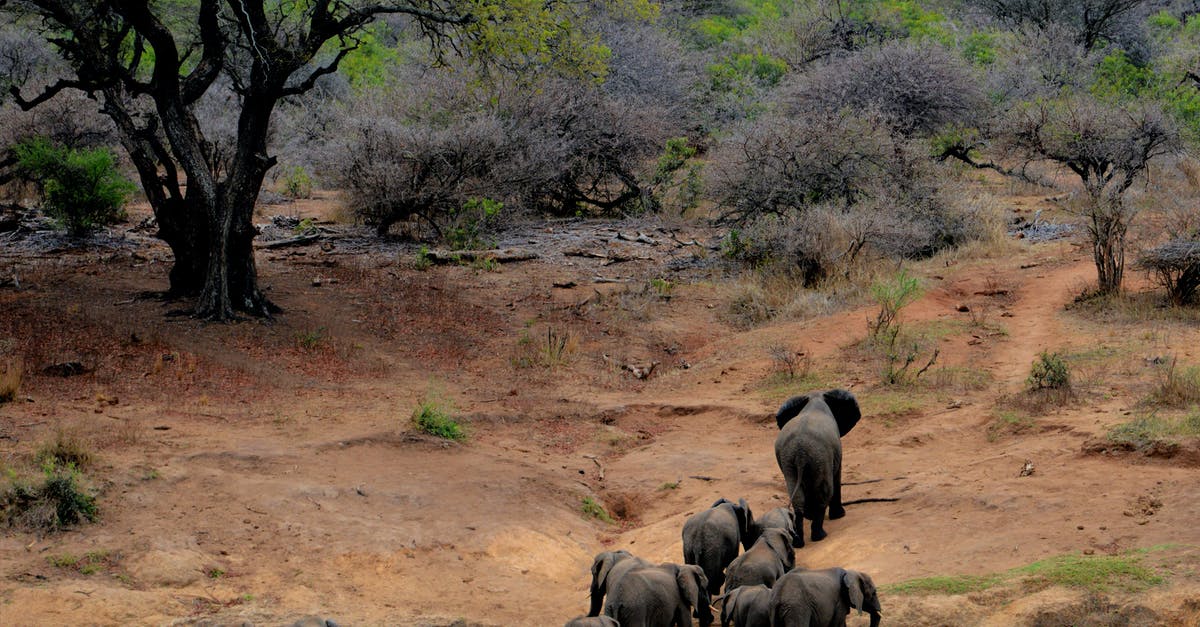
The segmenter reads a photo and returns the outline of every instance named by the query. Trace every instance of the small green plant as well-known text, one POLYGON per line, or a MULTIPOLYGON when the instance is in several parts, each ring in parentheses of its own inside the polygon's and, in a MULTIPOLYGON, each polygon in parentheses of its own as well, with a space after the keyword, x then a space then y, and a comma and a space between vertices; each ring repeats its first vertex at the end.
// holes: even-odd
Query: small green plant
POLYGON ((324 326, 313 330, 297 332, 295 338, 298 347, 307 352, 311 352, 319 348, 326 337, 325 333, 326 329, 324 326))
POLYGON ((53 567, 63 569, 73 569, 81 562, 79 557, 69 553, 65 553, 58 555, 51 555, 46 557, 47 563, 53 567))
POLYGON ((667 140, 664 152, 659 158, 654 179, 654 184, 662 184, 668 182, 676 171, 682 168, 697 152, 696 148, 691 145, 686 137, 675 137, 667 140))
POLYGON ((882 341, 889 345, 894 344, 899 334, 898 313, 905 307, 919 299, 923 292, 918 278, 909 276, 906 270, 901 270, 893 279, 874 282, 869 290, 879 309, 874 320, 868 322, 868 329, 871 339, 877 342, 882 341))
POLYGON ((313 218, 304 218, 298 222, 298 223, 293 229, 294 234, 298 235, 302 235, 314 230, 316 228, 316 224, 313 218))
POLYGON ((741 231, 737 229, 732 229, 721 239, 720 249, 722 256, 728 259, 740 259, 745 255, 749 247, 749 242, 741 235, 741 231))
POLYGON ((14 148, 19 175, 38 186, 46 212, 73 236, 82 236, 101 226, 114 223, 124 219, 123 207, 138 188, 119 172, 115 155, 106 148, 82 150, 60 146, 43 137, 23 141, 14 148))
POLYGON ((218 567, 211 567, 206 572, 207 577, 211 579, 219 579, 226 575, 226 571, 218 567))
POLYGON ((80 486, 80 473, 72 466, 61 467, 46 462, 43 466, 41 482, 31 482, 18 479, 15 474, 10 472, 7 485, 0 493, 0 518, 12 526, 16 526, 39 532, 54 532, 85 521, 95 521, 98 511, 94 496, 80 486))
POLYGON ((499 262, 493 256, 479 256, 471 264, 472 269, 488 272, 494 272, 499 270, 500 266, 499 262))
POLYGON ((989 442, 995 442, 1007 434, 1016 434, 1021 433, 1033 427, 1036 421, 1030 416, 1022 412, 1007 410, 997 411, 994 420, 988 425, 987 438, 989 442))
POLYGON ((0 403, 10 402, 15 400, 21 384, 23 376, 23 363, 19 360, 0 364, 0 403))
POLYGON ((466 434, 463 428, 451 417, 452 409, 447 402, 433 395, 427 395, 413 412, 412 419, 413 424, 420 430, 434 436, 449 440, 458 441, 465 440, 466 434))
POLYGON ((415 256, 414 267, 417 270, 422 271, 426 270, 432 266, 433 262, 430 249, 426 246, 422 245, 418 250, 415 256))
POLYGON ((454 214, 452 226, 445 232, 444 237, 448 246, 457 249, 474 250, 492 248, 492 243, 483 239, 484 235, 496 220, 504 207, 504 203, 490 198, 471 198, 465 202, 459 210, 454 214))
POLYGON ((659 491, 674 490, 678 489, 680 485, 679 480, 672 482, 665 482, 659 486, 659 491))
POLYGON ((281 193, 285 196, 292 199, 307 199, 312 197, 314 189, 313 181, 309 173, 304 167, 298 165, 284 169, 281 180, 281 193))
POLYGON ((1043 351, 1039 355, 1038 360, 1033 363, 1030 375, 1026 382, 1029 391, 1052 390, 1060 390, 1069 391, 1071 387, 1070 367, 1064 357, 1057 352, 1051 353, 1043 351))
POLYGON ((650 280, 650 285, 659 298, 666 300, 671 297, 675 284, 669 280, 659 277, 650 280))
POLYGON ((584 497, 582 500, 581 509, 583 514, 588 517, 594 518, 608 524, 613 524, 615 521, 602 505, 591 497, 584 497))

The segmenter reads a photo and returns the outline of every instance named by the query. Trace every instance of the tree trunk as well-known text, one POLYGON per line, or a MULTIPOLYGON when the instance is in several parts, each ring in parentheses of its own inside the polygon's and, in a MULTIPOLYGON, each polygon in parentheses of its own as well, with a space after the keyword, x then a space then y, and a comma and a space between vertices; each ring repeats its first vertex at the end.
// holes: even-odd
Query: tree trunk
POLYGON ((206 220, 207 214, 187 201, 166 200, 162 206, 155 209, 155 217, 159 227, 157 236, 168 244, 174 256, 174 263, 170 271, 168 295, 174 298, 198 296, 203 288, 209 262, 209 244, 210 228, 206 220))
POLYGON ((1121 202, 1114 200, 1096 202, 1093 207, 1089 229, 1092 238, 1093 258, 1097 269, 1098 293, 1105 295, 1118 294, 1122 288, 1125 259, 1125 238, 1128 226, 1121 202))

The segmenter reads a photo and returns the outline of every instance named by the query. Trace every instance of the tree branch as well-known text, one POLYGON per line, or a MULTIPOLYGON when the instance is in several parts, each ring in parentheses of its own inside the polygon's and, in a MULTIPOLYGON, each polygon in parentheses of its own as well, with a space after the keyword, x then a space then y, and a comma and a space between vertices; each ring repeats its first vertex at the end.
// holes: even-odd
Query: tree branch
POLYGON ((19 86, 14 85, 10 87, 9 92, 13 96, 14 100, 23 111, 28 111, 51 99, 64 90, 72 88, 79 89, 83 91, 89 91, 89 87, 93 89, 97 86, 91 86, 81 81, 70 80, 66 79, 61 79, 48 87, 40 94, 31 100, 27 100, 22 97, 19 86))

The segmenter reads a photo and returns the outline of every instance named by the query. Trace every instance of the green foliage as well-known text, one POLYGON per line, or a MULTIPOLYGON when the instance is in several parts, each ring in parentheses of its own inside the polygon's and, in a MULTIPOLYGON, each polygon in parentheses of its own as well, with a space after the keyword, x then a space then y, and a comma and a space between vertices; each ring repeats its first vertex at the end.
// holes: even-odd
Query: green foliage
POLYGON ((94 521, 98 514, 95 497, 80 485, 80 474, 73 465, 61 466, 47 463, 43 465, 41 480, 33 483, 19 479, 10 471, 7 485, 0 493, 0 516, 7 524, 39 532, 55 532, 85 521, 94 521))
POLYGON ((484 240, 483 237, 489 227, 495 223, 504 207, 504 203, 488 198, 470 198, 462 206, 452 217, 452 226, 445 232, 445 239, 448 246, 455 249, 477 250, 494 247, 494 242, 484 240))
POLYGON ((22 142, 15 147, 18 170, 23 177, 37 185, 42 194, 44 210, 73 236, 81 236, 101 226, 117 222, 124 218, 123 207, 137 188, 118 171, 114 154, 106 148, 80 150, 56 145, 46 138, 39 137, 22 142))
POLYGON ((436 395, 430 394, 419 403, 412 416, 412 422, 419 430, 434 436, 453 441, 461 441, 466 439, 466 431, 451 416, 453 409, 448 402, 436 395))
POLYGON ((685 165, 691 159, 697 154, 696 148, 691 145, 686 137, 675 137, 667 140, 664 152, 658 159, 654 181, 656 185, 670 180, 673 174, 685 165))
POLYGON ((958 595, 982 591, 997 585, 1004 580, 1000 575, 984 575, 980 576, 964 575, 956 576, 937 576, 900 582, 884 588, 889 592, 897 594, 918 595, 929 594, 958 595))
POLYGON ((650 286, 659 298, 666 299, 670 298, 676 283, 660 277, 659 278, 650 279, 650 286))
POLYGON ((583 514, 588 517, 594 518, 608 524, 613 524, 615 521, 602 505, 591 497, 583 497, 581 505, 581 509, 583 514))
POLYGON ((740 259, 744 257, 748 250, 749 246, 748 240, 743 237, 739 229, 731 229, 722 239, 720 245, 721 255, 728 259, 740 259))
POLYGON ((69 553, 47 556, 46 561, 50 566, 61 569, 73 570, 85 575, 91 575, 103 570, 110 560, 110 553, 106 551, 90 551, 81 557, 69 553))
POLYGON ((989 65, 995 62, 997 58, 997 37, 994 33, 986 31, 975 31, 964 37, 961 42, 961 52, 966 59, 977 65, 989 65))
POLYGON ((415 255, 414 268, 420 271, 426 270, 432 266, 433 262, 430 255, 430 251, 429 247, 422 244, 415 255))
POLYGON ((714 16, 697 19, 690 24, 690 38, 695 45, 702 49, 712 48, 737 39, 758 30, 765 25, 777 24, 785 12, 787 3, 771 0, 742 0, 739 4, 739 12, 732 16, 714 16))
POLYGON ((1069 390, 1071 386, 1070 368, 1065 358, 1060 353, 1043 351, 1031 367, 1031 373, 1026 382, 1028 389, 1032 391, 1045 390, 1069 390))
MULTIPOLYGON (((1139 100, 1158 101, 1187 129, 1194 139, 1200 138, 1200 92, 1187 81, 1182 70, 1161 70, 1149 65, 1138 65, 1123 51, 1117 50, 1104 58, 1097 67, 1091 87, 1091 92, 1100 98, 1116 102, 1139 100)), ((1200 18, 1188 20, 1188 29, 1194 23, 1200 32, 1200 18)))
POLYGON ((875 281, 870 288, 871 296, 880 309, 874 321, 868 321, 868 330, 873 341, 884 340, 890 344, 894 343, 899 331, 896 319, 900 310, 919 299, 923 293, 919 278, 908 275, 907 270, 902 269, 893 279, 875 281))
POLYGON ((713 91, 717 93, 733 93, 743 95, 753 94, 754 90, 774 87, 788 71, 786 61, 761 52, 754 53, 736 53, 708 66, 707 70, 713 91))
POLYGON ((304 199, 311 198, 313 194, 313 181, 307 170, 301 166, 294 166, 289 168, 285 168, 281 180, 282 186, 281 193, 285 196, 292 199, 304 199))
POLYGON ((382 23, 375 23, 357 35, 360 44, 339 63, 339 73, 346 77, 353 89, 360 92, 365 88, 386 86, 392 79, 392 70, 403 62, 400 52, 395 45, 389 45, 384 42, 387 37, 387 27, 382 23))

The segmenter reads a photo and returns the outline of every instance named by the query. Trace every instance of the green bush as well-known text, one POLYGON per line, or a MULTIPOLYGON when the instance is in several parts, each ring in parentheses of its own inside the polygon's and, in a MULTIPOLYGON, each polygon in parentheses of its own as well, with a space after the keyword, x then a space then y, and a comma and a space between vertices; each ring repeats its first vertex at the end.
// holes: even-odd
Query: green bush
POLYGON ((306 169, 301 166, 294 166, 285 170, 281 178, 282 188, 282 194, 287 197, 293 199, 306 199, 312 197, 314 188, 312 179, 306 169))
POLYGON ((439 400, 427 397, 419 404, 412 417, 413 424, 420 430, 431 435, 445 439, 456 441, 464 440, 466 436, 465 429, 450 417, 450 410, 439 400))
POLYGON ((41 192, 44 210, 73 236, 84 235, 101 226, 117 222, 125 218, 123 207, 136 190, 136 186, 118 171, 114 154, 106 148, 98 148, 82 150, 56 145, 46 138, 41 137, 28 140, 16 146, 17 166, 22 177, 36 184, 41 192))
POLYGON ((73 465, 59 466, 46 463, 43 467, 43 476, 40 483, 31 483, 20 480, 10 471, 9 484, 0 494, 0 516, 11 526, 16 526, 39 532, 54 532, 85 521, 94 521, 98 513, 95 497, 80 485, 80 474, 73 465))
POLYGON ((883 339, 890 345, 894 344, 899 330, 896 319, 900 310, 919 299, 923 292, 919 279, 908 275, 906 270, 902 270, 893 279, 874 282, 870 289, 872 297, 880 307, 875 319, 868 322, 868 328, 871 338, 877 341, 883 339))
POLYGON ((450 228, 445 232, 445 239, 448 246, 457 249, 476 250, 494 247, 494 243, 484 239, 485 234, 495 221, 504 207, 504 203, 488 198, 471 198, 465 202, 459 210, 453 214, 453 222, 450 228))
POLYGON ((1063 356, 1058 353, 1050 353, 1043 351, 1033 365, 1027 383, 1028 388, 1032 391, 1043 390, 1069 390, 1071 385, 1069 366, 1063 356))

